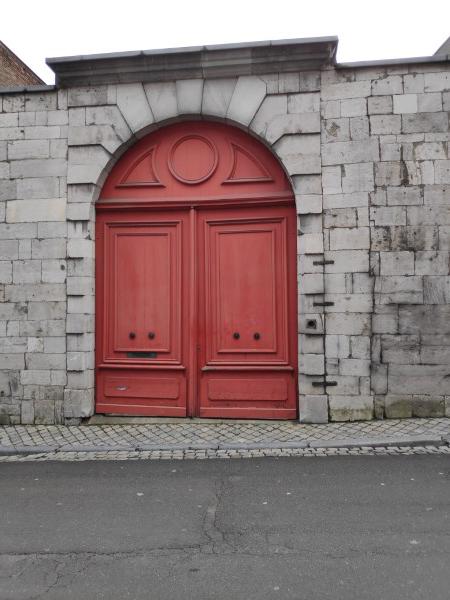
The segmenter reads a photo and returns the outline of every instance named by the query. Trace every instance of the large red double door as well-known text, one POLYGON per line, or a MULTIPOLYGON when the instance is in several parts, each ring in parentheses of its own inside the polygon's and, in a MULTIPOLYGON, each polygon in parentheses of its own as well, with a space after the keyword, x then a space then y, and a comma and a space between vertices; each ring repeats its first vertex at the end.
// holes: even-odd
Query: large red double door
POLYGON ((97 207, 96 408, 98 413, 158 416, 184 416, 287 419, 297 417, 296 360, 297 356, 296 295, 296 215, 289 186, 282 170, 264 147, 235 128, 214 123, 194 122, 168 127, 143 139, 117 163, 106 183, 97 207))

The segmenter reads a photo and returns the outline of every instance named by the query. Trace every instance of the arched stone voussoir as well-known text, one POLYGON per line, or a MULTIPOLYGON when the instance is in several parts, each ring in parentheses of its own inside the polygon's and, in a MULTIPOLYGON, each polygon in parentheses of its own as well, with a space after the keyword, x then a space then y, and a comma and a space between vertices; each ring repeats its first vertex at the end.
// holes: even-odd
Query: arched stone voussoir
POLYGON ((188 79, 186 80, 182 80, 176 81, 176 85, 177 103, 179 114, 184 115, 201 115, 203 93, 204 81, 203 79, 188 79))
POLYGON ((111 160, 111 154, 106 151, 101 145, 94 146, 81 146, 69 147, 68 156, 68 166, 67 181, 68 185, 73 184, 98 184, 106 167, 111 160))
POLYGON ((202 114, 212 116, 225 118, 237 83, 237 78, 226 78, 222 79, 216 79, 206 80, 204 83, 202 105, 202 114))
POLYGON ((142 83, 132 83, 130 84, 121 84, 117 85, 117 105, 120 111, 132 132, 135 133, 148 126, 154 122, 154 116, 149 103, 142 83))
POLYGON ((169 82, 148 83, 143 86, 153 115, 156 122, 163 121, 175 117, 179 114, 177 99, 176 86, 174 81, 169 82))
POLYGON ((267 92, 266 84, 263 80, 256 76, 241 76, 238 79, 229 104, 226 117, 235 121, 247 125, 251 122, 264 99, 267 92))

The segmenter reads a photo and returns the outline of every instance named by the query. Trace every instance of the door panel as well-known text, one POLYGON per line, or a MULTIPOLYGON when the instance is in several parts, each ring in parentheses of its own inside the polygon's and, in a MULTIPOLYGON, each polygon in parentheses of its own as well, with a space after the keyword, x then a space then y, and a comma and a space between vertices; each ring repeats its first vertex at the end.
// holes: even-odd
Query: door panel
POLYGON ((296 290, 292 283, 295 272, 296 215, 294 208, 279 207, 201 211, 199 215, 198 238, 200 349, 199 356, 200 382, 199 415, 204 416, 223 416, 249 418, 294 418, 296 413, 296 350, 292 341, 297 336, 287 335, 292 324, 296 333, 296 290))
POLYGON ((100 284, 97 295, 97 411, 155 415, 164 414, 182 416, 186 414, 186 363, 188 339, 182 335, 181 326, 188 319, 187 285, 186 274, 189 264, 188 236, 184 234, 188 217, 187 211, 168 214, 137 214, 128 216, 118 213, 101 213, 97 223, 97 247, 100 253, 96 263, 102 266, 97 279, 100 284))

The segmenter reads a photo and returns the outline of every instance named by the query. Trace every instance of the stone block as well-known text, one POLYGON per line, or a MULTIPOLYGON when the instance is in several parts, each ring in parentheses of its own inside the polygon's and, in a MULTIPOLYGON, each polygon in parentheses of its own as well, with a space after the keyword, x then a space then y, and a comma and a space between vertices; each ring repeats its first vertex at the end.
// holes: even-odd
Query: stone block
MULTIPOLYGON (((325 209, 339 209, 355 207, 355 208, 362 207, 367 207, 369 202, 369 194, 366 192, 352 192, 354 193, 336 194, 324 194, 323 199, 323 204, 325 209)), ((348 168, 347 164, 346 168, 348 168)))
POLYGON ((345 99, 340 102, 340 117, 350 117, 365 116, 367 113, 367 100, 364 96, 363 98, 345 99))
POLYGON ((305 274, 301 276, 300 281, 300 293, 307 294, 320 294, 324 292, 324 281, 323 274, 317 273, 319 274, 305 274))
POLYGON ((446 112, 432 112, 428 113, 420 113, 409 115, 402 115, 402 133, 417 133, 440 132, 447 132, 449 128, 448 120, 448 116, 446 112))
POLYGON ((274 95, 272 96, 268 96, 264 99, 249 126, 252 131, 263 137, 264 137, 270 122, 277 117, 287 114, 287 95, 274 95))
POLYGON ((21 370, 25 368, 24 353, 16 353, 12 354, 0 354, 0 369, 5 371, 8 370, 21 370))
POLYGON ((243 76, 238 78, 226 114, 227 118, 242 124, 247 125, 251 122, 262 102, 266 94, 266 85, 264 81, 258 77, 254 76, 243 76))
POLYGON ((450 225, 450 206, 441 206, 437 207, 433 206, 412 206, 407 208, 407 219, 408 225, 418 226, 433 225, 450 225))
POLYGON ((346 194, 357 192, 370 192, 374 190, 374 184, 373 163, 357 163, 346 165, 342 168, 342 191, 346 194))
POLYGON ((429 364, 446 365, 450 364, 450 345, 445 345, 422 346, 421 351, 421 362, 425 364, 429 364))
POLYGON ((399 252, 380 252, 380 271, 382 275, 414 275, 414 252, 401 251, 399 252))
POLYGON ((404 82, 404 90, 405 94, 416 93, 423 93, 424 89, 424 75, 420 73, 414 73, 412 74, 408 74, 403 76, 404 82))
POLYGON ((299 416, 300 423, 328 423, 328 400, 326 395, 300 395, 299 416))
POLYGON ((393 98, 394 113, 398 114, 405 113, 416 113, 418 110, 418 99, 416 94, 405 94, 399 95, 394 95, 393 98))
POLYGON ((401 117, 398 115, 381 115, 371 115, 370 120, 371 133, 374 135, 384 135, 399 134, 401 131, 401 117))
POLYGON ((93 315, 81 314, 67 314, 67 325, 66 327, 67 333, 80 334, 94 331, 94 319, 93 315))
POLYGON ((331 306, 327 306, 326 309, 327 313, 364 313, 372 311, 373 299, 371 294, 349 294, 327 293, 325 297, 325 301, 331 301, 335 303, 331 306))
POLYGON ((131 131, 134 133, 140 131, 154 122, 154 117, 149 105, 144 89, 141 83, 132 83, 128 84, 121 84, 117 86, 116 95, 116 99, 117 105, 131 131))
POLYGON ((64 418, 85 418, 91 416, 94 412, 94 397, 93 390, 80 390, 66 389, 64 392, 64 418))
POLYGON ((10 174, 12 178, 25 178, 30 177, 34 178, 43 177, 64 177, 67 173, 67 162, 65 159, 48 158, 44 159, 31 159, 15 160, 10 163, 10 174))
POLYGON ((176 86, 178 110, 180 115, 197 115, 201 113, 204 80, 200 79, 190 79, 188 80, 180 80, 176 81, 176 86))
POLYGON ((450 160, 440 160, 435 162, 435 182, 438 184, 450 184, 450 160))
POLYGON ((325 267, 325 273, 340 273, 367 272, 369 269, 369 254, 367 251, 357 250, 342 250, 340 251, 325 251, 324 255, 325 261, 333 260, 334 264, 327 264, 325 267))
POLYGON ((391 207, 374 207, 370 209, 370 217, 373 221, 376 226, 402 226, 400 225, 406 226, 406 208, 399 206, 393 206, 391 207))
POLYGON ((386 418, 408 418, 412 417, 412 396, 404 394, 390 394, 385 397, 385 414, 386 418))
POLYGON ((387 115, 393 112, 393 103, 392 96, 377 96, 368 98, 368 114, 380 114, 387 115))
POLYGON ((365 359, 347 358, 340 358, 339 361, 339 374, 346 376, 370 376, 370 360, 365 359))
POLYGON ((8 142, 8 160, 30 159, 49 158, 49 140, 18 140, 8 142))
POLYGON ((95 86, 90 87, 72 87, 68 89, 68 97, 67 99, 68 107, 81 107, 97 105, 103 105, 108 103, 108 90, 107 86, 95 86))
POLYGON ((372 95, 375 96, 381 95, 382 96, 386 95, 399 94, 403 94, 403 83, 401 75, 391 75, 376 80, 372 82, 372 95))
POLYGON ((350 127, 348 118, 340 118, 338 119, 331 119, 322 121, 322 144, 330 143, 338 141, 350 141, 350 127))
POLYGON ((449 252, 418 251, 416 252, 415 269, 415 273, 418 275, 449 275, 449 252))
POLYGON ((320 113, 304 113, 302 114, 291 114, 275 116, 269 123, 265 135, 266 140, 271 144, 275 143, 278 140, 285 135, 320 133, 320 113))
POLYGON ((322 162, 324 166, 350 163, 371 162, 379 160, 379 149, 377 139, 372 139, 368 141, 361 141, 339 142, 324 145, 322 151, 322 162))
POLYGON ((225 117, 237 82, 237 78, 224 78, 222 79, 211 79, 204 82, 202 105, 202 114, 214 116, 225 117))
POLYGON ((348 314, 340 313, 328 313, 325 315, 326 321, 326 328, 327 334, 346 335, 370 335, 371 329, 371 322, 370 315, 362 313, 352 313, 348 314))
POLYGON ((20 376, 20 380, 22 385, 50 385, 50 370, 36 370, 28 369, 21 371, 20 376))
POLYGON ((64 221, 66 217, 66 202, 65 198, 54 198, 50 199, 20 200, 9 201, 7 204, 6 215, 6 219, 7 223, 34 222, 45 221, 49 222, 64 221))
POLYGON ((87 126, 69 126, 68 131, 68 146, 101 146, 107 151, 112 154, 121 146, 124 140, 119 137, 114 127, 107 125, 91 125, 87 126))
POLYGON ((62 238, 56 238, 52 239, 32 239, 32 257, 35 259, 50 259, 65 258, 66 254, 66 240, 62 238))
POLYGON ((61 283, 65 282, 66 278, 66 260, 42 260, 42 281, 46 283, 61 283))
POLYGON ((389 392, 394 394, 441 395, 445 395, 448 391, 448 379, 450 375, 450 365, 409 365, 395 364, 391 363, 389 367, 388 380, 388 386, 389 392))
POLYGON ((365 117, 354 117, 350 118, 350 136, 352 140, 361 140, 368 139, 370 135, 369 124, 369 118, 365 117))
POLYGON ((41 260, 18 260, 13 262, 13 280, 15 284, 20 283, 37 283, 41 281, 41 260))
POLYGON ((422 192, 419 186, 409 186, 407 187, 388 187, 387 192, 387 204, 390 206, 404 206, 419 205, 423 203, 422 196, 422 192))
POLYGON ((69 153, 67 173, 67 184, 92 183, 98 183, 100 176, 110 160, 110 154, 101 146, 81 146, 79 147, 73 147, 69 148, 69 153))
POLYGON ((325 337, 325 354, 327 358, 347 358, 350 353, 350 337, 346 335, 331 335, 327 334, 325 337))
POLYGON ((336 99, 341 100, 351 98, 358 98, 370 96, 371 90, 370 81, 358 81, 356 82, 351 82, 335 83, 322 86, 321 92, 323 101, 336 99))
POLYGON ((11 240, 0 240, 0 260, 14 260, 18 258, 18 240, 11 240))
POLYGON ((316 313, 312 313, 308 314, 304 313, 299 315, 299 332, 309 335, 323 335, 324 331, 323 315, 316 313))
POLYGON ((384 363, 403 364, 418 364, 420 361, 420 340, 418 335, 381 335, 381 348, 384 363))
POLYGON ((374 394, 387 394, 387 365, 381 364, 371 363, 371 389, 374 394))
POLYGON ((67 256, 71 258, 92 258, 94 255, 94 244, 92 240, 84 239, 70 239, 67 243, 67 256))
POLYGON ((423 276, 424 294, 424 304, 450 304, 450 276, 423 276))
POLYGON ((422 394, 424 395, 413 395, 412 402, 412 416, 421 418, 444 417, 445 415, 445 400, 444 396, 435 396, 422 394))
POLYGON ((56 198, 60 195, 60 179, 56 177, 45 177, 43 178, 32 178, 22 179, 17 181, 17 199, 22 199, 29 200, 33 198, 43 199, 56 198))
POLYGON ((24 425, 33 424, 35 416, 34 410, 34 406, 33 402, 22 401, 21 406, 21 418, 20 422, 24 425))
POLYGON ((431 73, 425 73, 424 78, 424 92, 435 92, 446 91, 450 90, 450 72, 433 72, 431 73))
POLYGON ((10 261, 0 261, 0 284, 3 284, 12 283, 12 267, 13 263, 10 261))
POLYGON ((324 374, 324 358, 323 354, 299 354, 298 362, 299 374, 316 375, 320 375, 324 374))
POLYGON ((302 93, 300 94, 292 94, 288 96, 288 113, 304 113, 319 112, 320 108, 320 93, 302 93))
POLYGON ((65 286, 64 284, 20 284, 18 285, 9 285, 5 286, 5 298, 7 302, 15 302, 34 301, 49 300, 54 301, 65 300, 66 295, 65 286))
POLYGON ((368 227, 358 227, 354 228, 341 228, 330 230, 330 250, 341 250, 350 249, 354 250, 363 249, 368 249, 370 246, 370 235, 368 227))
POLYGON ((303 234, 299 236, 298 241, 298 252, 301 254, 319 254, 323 252, 323 233, 312 233, 310 234, 303 234))
POLYGON ((323 208, 322 201, 322 196, 318 194, 296 194, 295 198, 297 214, 300 215, 318 214, 322 213, 323 208))
POLYGON ((324 218, 323 225, 325 229, 328 229, 338 227, 357 227, 357 212, 355 208, 346 208, 344 209, 336 209, 328 210, 324 211, 324 218))
POLYGON ((374 413, 374 406, 373 397, 369 395, 346 396, 344 395, 329 395, 329 412, 331 421, 345 421, 368 420, 373 419, 374 413))

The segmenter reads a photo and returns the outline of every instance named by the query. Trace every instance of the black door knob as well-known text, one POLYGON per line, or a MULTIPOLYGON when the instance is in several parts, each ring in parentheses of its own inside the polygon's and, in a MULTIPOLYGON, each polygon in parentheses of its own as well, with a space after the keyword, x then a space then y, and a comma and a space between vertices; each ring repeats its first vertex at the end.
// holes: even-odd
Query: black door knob
POLYGON ((155 337, 155 333, 151 331, 151 332, 148 333, 148 338, 150 339, 154 339, 155 337))
POLYGON ((255 340, 259 340, 261 336, 260 337, 260 333, 256 332, 255 332, 253 336, 255 340))
POLYGON ((136 337, 136 333, 134 332, 130 332, 129 334, 129 338, 131 339, 135 339, 136 337))
POLYGON ((237 340, 238 339, 240 339, 240 334, 238 332, 234 332, 233 334, 233 338, 237 340))

